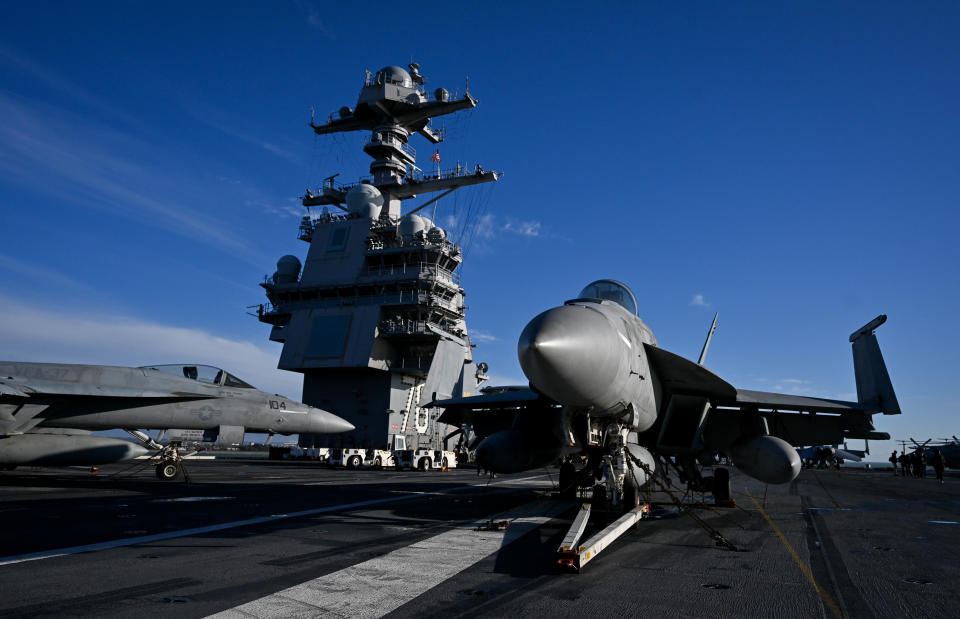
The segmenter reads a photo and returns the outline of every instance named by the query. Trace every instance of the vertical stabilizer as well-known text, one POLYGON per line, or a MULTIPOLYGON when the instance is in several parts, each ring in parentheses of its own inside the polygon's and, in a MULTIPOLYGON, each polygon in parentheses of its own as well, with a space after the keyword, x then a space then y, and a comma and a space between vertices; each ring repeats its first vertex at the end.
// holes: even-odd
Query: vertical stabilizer
POLYGON ((868 409, 881 411, 885 414, 900 414, 901 412, 874 330, 886 321, 886 315, 880 315, 850 336, 852 344, 856 384, 859 403, 868 409))

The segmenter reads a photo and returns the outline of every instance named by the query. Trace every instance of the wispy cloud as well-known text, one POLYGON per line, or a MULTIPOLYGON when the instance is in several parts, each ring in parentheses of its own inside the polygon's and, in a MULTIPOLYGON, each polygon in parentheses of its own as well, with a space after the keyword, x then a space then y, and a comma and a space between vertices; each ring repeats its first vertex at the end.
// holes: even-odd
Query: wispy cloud
POLYGON ((224 134, 243 142, 260 148, 276 156, 301 166, 305 165, 302 159, 290 148, 286 148, 268 140, 262 138, 249 131, 243 131, 236 126, 219 120, 223 115, 221 111, 212 109, 208 106, 197 101, 181 95, 179 101, 184 111, 192 118, 224 134))
POLYGON ((5 255, 0 253, 0 268, 9 273, 29 278, 50 287, 67 288, 77 291, 91 291, 92 287, 52 270, 5 255))
POLYGON ((307 23, 312 27, 318 30, 320 33, 331 41, 335 41, 337 37, 334 31, 326 25, 325 21, 317 7, 313 3, 306 0, 296 0, 295 3, 299 10, 306 15, 307 23))
POLYGON ((0 296, 0 313, 5 318, 0 323, 0 342, 4 342, 0 353, 5 360, 135 366, 164 363, 200 363, 222 367, 264 390, 288 395, 300 399, 302 379, 298 374, 276 370, 279 352, 263 348, 251 342, 234 340, 200 329, 162 324, 130 316, 84 314, 83 308, 49 308, 30 305, 0 296))
POLYGON ((703 294, 695 294, 692 298, 690 305, 692 306, 705 307, 709 307, 710 303, 705 300, 703 294))
POLYGON ((283 217, 293 217, 300 218, 307 214, 299 200, 289 199, 284 202, 272 202, 262 199, 249 199, 244 202, 246 206, 258 209, 268 214, 283 217))
POLYGON ((476 342, 486 342, 484 343, 499 341, 499 338, 489 333, 480 330, 474 329, 470 329, 469 332, 470 339, 476 342))
POLYGON ((783 378, 776 381, 776 384, 773 385, 773 391, 784 392, 800 395, 811 393, 813 389, 808 385, 812 385, 812 381, 803 379, 791 378, 783 378))
POLYGON ((482 239, 490 239, 502 232, 525 236, 535 237, 540 235, 541 222, 533 220, 529 221, 522 221, 507 217, 500 222, 494 214, 488 213, 478 218, 476 224, 476 236, 482 239))
POLYGON ((113 121, 122 121, 130 125, 139 125, 140 121, 121 109, 93 95, 78 84, 34 62, 20 53, 8 47, 0 45, 0 63, 13 68, 22 74, 48 88, 66 96, 75 101, 108 117, 113 121))
POLYGON ((193 205, 166 198, 169 186, 181 184, 182 179, 165 175, 145 160, 152 149, 131 136, 53 107, 34 105, 0 93, 0 155, 0 175, 73 204, 79 203, 101 209, 216 247, 253 264, 260 264, 267 258, 252 251, 237 233, 229 229, 225 222, 202 213, 193 205))
POLYGON ((503 225, 502 230, 506 232, 512 232, 524 236, 539 236, 541 226, 541 222, 537 221, 518 221, 508 217, 506 221, 503 225))

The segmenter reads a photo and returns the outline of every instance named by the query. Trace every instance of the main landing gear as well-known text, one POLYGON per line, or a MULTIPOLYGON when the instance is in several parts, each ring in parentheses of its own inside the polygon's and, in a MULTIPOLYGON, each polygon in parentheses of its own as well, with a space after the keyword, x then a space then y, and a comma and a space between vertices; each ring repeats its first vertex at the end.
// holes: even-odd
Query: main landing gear
POLYGON ((174 460, 164 460, 156 465, 156 475, 158 479, 166 481, 175 479, 181 470, 180 463, 174 460))
POLYGON ((185 482, 189 482, 189 477, 183 465, 183 457, 180 451, 181 442, 173 441, 164 446, 159 443, 142 431, 126 429, 125 431, 141 442, 146 448, 160 451, 152 459, 157 461, 155 468, 155 473, 158 479, 164 481, 170 481, 176 479, 182 471, 185 482))

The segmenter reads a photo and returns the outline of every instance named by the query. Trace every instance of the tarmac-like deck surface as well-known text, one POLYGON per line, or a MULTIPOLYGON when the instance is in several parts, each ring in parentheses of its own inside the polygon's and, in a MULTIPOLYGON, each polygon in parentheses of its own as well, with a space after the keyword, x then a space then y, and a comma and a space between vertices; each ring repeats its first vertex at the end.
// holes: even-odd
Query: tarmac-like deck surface
POLYGON ((115 475, 128 465, 106 466, 96 476, 79 469, 31 469, 0 473, 0 616, 201 617, 219 613, 229 617, 521 616, 786 617, 960 617, 960 477, 952 473, 942 486, 933 479, 898 479, 888 470, 803 471, 794 484, 768 487, 734 471, 731 477, 737 508, 696 508, 693 512, 737 546, 738 552, 722 548, 693 519, 677 512, 664 493, 653 493, 656 517, 640 523, 576 574, 558 573, 554 556, 578 504, 550 500, 551 479, 545 471, 482 480, 470 469, 444 473, 330 470, 314 463, 255 460, 189 461, 190 483, 156 481, 151 469, 115 475), (476 522, 494 517, 512 520, 506 531, 476 531, 476 522))

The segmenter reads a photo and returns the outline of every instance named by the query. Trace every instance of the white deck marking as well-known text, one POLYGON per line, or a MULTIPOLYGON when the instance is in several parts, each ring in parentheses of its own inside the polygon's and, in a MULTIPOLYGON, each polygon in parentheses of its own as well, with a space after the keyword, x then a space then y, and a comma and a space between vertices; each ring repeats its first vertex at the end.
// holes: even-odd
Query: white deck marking
MULTIPOLYGON (((354 508, 413 499, 423 496, 417 492, 380 499, 375 499, 281 514, 274 514, 267 516, 157 534, 126 538, 91 544, 9 556, 0 558, 0 566, 115 548, 219 531, 234 528, 354 508)), ((438 494, 448 494, 460 492, 464 490, 484 487, 480 484, 470 484, 438 492, 438 494)), ((522 481, 530 478, 521 478, 517 480, 505 480, 501 483, 522 481)))
POLYGON ((540 526, 570 506, 570 502, 544 501, 535 502, 417 542, 384 555, 210 616, 217 619, 312 617, 374 618, 386 615, 540 526), (476 531, 477 527, 488 519, 512 521, 504 531, 476 531))

